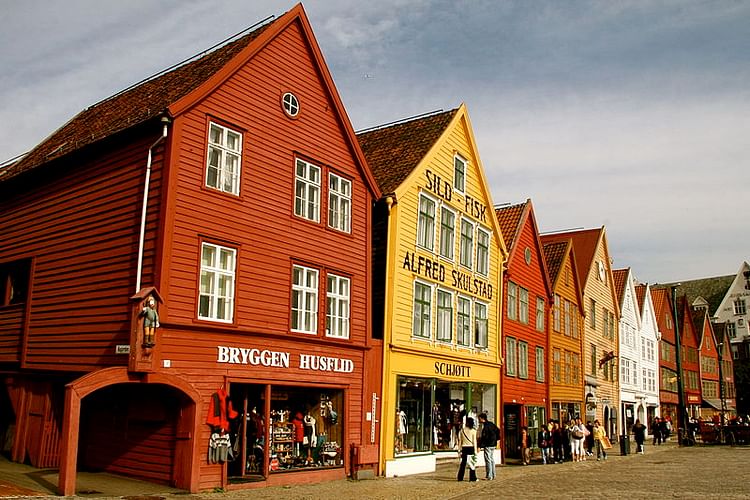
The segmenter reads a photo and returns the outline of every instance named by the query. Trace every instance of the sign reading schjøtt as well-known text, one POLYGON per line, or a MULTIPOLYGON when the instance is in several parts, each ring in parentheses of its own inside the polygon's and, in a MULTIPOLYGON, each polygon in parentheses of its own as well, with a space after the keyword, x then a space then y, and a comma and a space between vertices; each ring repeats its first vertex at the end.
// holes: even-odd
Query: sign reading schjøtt
MULTIPOLYGON (((264 349, 217 346, 217 363, 223 363, 286 368, 290 368, 291 353, 264 349)), ((354 363, 351 359, 305 354, 299 354, 298 368, 305 370, 350 373, 354 371, 354 363)))

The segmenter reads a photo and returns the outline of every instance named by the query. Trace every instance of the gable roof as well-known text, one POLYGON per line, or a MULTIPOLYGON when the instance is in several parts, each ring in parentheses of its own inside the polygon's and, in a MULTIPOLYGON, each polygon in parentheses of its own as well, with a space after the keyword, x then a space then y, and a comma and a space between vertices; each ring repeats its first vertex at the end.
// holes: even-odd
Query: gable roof
POLYGON ((628 273, 630 272, 630 268, 612 270, 613 278, 613 285, 618 298, 621 304, 624 299, 625 289, 628 273))
MULTIPOLYGON (((678 282, 680 283, 677 289, 679 295, 686 295, 691 306, 700 296, 709 304, 709 315, 714 316, 726 294, 730 288, 736 276, 732 275, 722 276, 692 280, 678 282)), ((659 285, 668 288, 679 283, 676 282, 659 285)))
POLYGON ((585 286, 596 252, 597 247, 603 232, 603 227, 593 229, 574 231, 545 235, 543 241, 550 242, 571 239, 575 250, 578 275, 581 286, 585 286))
POLYGON ((0 171, 1 182, 130 128, 161 116, 174 117, 189 109, 231 76, 281 32, 294 22, 299 22, 321 76, 333 102, 333 110, 339 119, 366 184, 376 198, 380 196, 380 192, 365 159, 332 78, 310 27, 309 21, 301 4, 297 5, 272 22, 260 26, 247 34, 193 60, 150 78, 85 109, 52 134, 22 159, 0 171))
POLYGON ((396 123, 391 125, 387 124, 375 129, 362 131, 356 134, 358 141, 373 174, 383 194, 391 194, 401 185, 427 154, 435 143, 446 130, 459 108, 455 108, 449 111, 436 113, 396 123))
POLYGON ((495 212, 504 240, 511 255, 516 242, 521 231, 521 222, 528 200, 522 203, 505 207, 496 208, 495 212))
MULTIPOLYGON (((570 244, 570 240, 561 241, 563 240, 543 244, 544 252, 551 283, 555 284, 563 264, 568 246, 570 244)), ((544 237, 542 237, 542 241, 544 241, 544 237)))
POLYGON ((640 283, 635 285, 636 297, 637 303, 640 311, 642 312, 645 304, 647 285, 640 283))

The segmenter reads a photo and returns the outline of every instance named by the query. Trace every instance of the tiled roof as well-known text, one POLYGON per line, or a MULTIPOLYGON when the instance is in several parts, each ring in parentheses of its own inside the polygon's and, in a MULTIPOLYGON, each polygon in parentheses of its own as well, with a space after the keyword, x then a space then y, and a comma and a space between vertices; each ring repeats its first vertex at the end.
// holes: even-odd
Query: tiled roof
POLYGON ((267 23, 246 35, 194 60, 106 99, 82 111, 37 146, 22 159, 13 165, 0 170, 0 182, 52 160, 65 155, 162 114, 166 108, 191 92, 205 82, 255 39, 273 23, 267 23))
POLYGON ((635 287, 636 297, 639 309, 643 315, 643 310, 645 303, 647 285, 643 284, 637 284, 635 287))
MULTIPOLYGON (((678 295, 686 295, 690 304, 694 302, 696 298, 702 297, 709 303, 709 315, 714 316, 724 297, 730 288, 736 276, 736 275, 723 276, 693 280, 679 282, 680 284, 677 289, 678 295)), ((667 288, 677 283, 669 283, 661 285, 667 288)))
POLYGON ((617 295, 619 301, 622 303, 624 296, 626 280, 630 268, 612 270, 613 275, 613 279, 615 291, 617 295))
POLYGON ((703 310, 691 310, 691 315, 693 323, 697 336, 699 345, 702 342, 704 333, 704 321, 706 321, 706 312, 703 310))
POLYGON ((671 319, 673 315, 672 310, 670 305, 671 297, 667 289, 655 287, 650 287, 651 294, 657 320, 663 338, 673 344, 675 343, 674 330, 667 329, 665 323, 665 319, 668 314, 671 319))
POLYGON ((506 247, 511 253, 515 243, 516 237, 519 232, 519 226, 523 212, 528 202, 529 201, 518 204, 495 209, 496 215, 506 247))
POLYGON ((446 112, 442 112, 388 126, 358 133, 357 137, 372 172, 383 194, 391 194, 401 184, 416 167, 443 133, 457 112, 458 108, 446 112))
POLYGON ((568 244, 568 240, 563 241, 559 241, 542 244, 545 257, 550 280, 553 285, 556 281, 557 277, 564 261, 566 251, 568 244))
POLYGON ((585 287, 590 270, 600 237, 603 228, 591 229, 552 234, 543 236, 542 240, 544 243, 571 239, 573 244, 579 281, 581 287, 585 287))

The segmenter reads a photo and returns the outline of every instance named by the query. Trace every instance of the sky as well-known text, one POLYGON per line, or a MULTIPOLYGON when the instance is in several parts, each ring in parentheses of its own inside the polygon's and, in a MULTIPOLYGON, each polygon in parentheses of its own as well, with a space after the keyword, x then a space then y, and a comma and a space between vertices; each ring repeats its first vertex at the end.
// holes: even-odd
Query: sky
MULTIPOLYGON (((734 274, 750 255, 750 123, 750 1, 521 0, 517 1, 369 0, 313 0, 302 3, 355 130, 466 103, 494 204, 519 203, 531 198, 541 232, 605 226, 614 268, 631 267, 638 281, 653 283, 734 274)), ((0 162, 28 151, 81 110, 165 68, 200 52, 270 16, 279 16, 294 5, 293 1, 248 0, 131 0, 123 2, 92 0, 0 0, 0 162)))

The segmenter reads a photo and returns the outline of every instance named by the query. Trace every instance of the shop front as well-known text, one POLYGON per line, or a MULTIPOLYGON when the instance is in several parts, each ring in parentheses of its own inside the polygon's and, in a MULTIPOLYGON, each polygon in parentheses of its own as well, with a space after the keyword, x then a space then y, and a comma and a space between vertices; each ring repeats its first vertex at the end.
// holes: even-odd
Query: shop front
MULTIPOLYGON (((392 354, 396 366, 410 367, 409 371, 396 369, 388 378, 389 385, 387 393, 391 395, 383 404, 383 416, 393 416, 384 422, 385 442, 392 443, 391 449, 385 448, 385 475, 389 477, 434 471, 441 453, 454 458, 459 445, 460 432, 468 417, 472 417, 479 432, 478 414, 486 413, 490 421, 497 422, 498 401, 497 401, 499 370, 495 367, 463 361, 452 362, 425 355, 420 357, 392 354)), ((496 450, 498 461, 501 454, 496 450)))
POLYGON ((582 413, 581 410, 582 406, 580 401, 570 401, 566 402, 554 401, 551 404, 551 409, 550 418, 562 422, 568 422, 572 419, 579 417, 585 422, 588 418, 588 416, 582 413))

